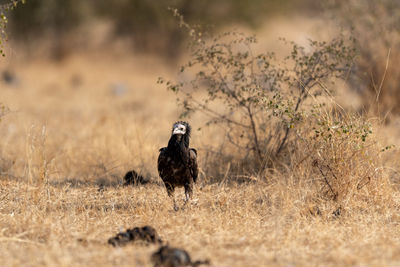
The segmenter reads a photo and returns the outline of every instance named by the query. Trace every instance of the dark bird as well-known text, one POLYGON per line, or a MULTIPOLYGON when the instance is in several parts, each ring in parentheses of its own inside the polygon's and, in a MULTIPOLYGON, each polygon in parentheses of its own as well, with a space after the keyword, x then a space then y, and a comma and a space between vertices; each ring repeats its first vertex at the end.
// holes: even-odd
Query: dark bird
POLYGON ((211 263, 207 260, 201 261, 200 260, 193 262, 192 261, 187 251, 181 249, 173 248, 166 245, 161 247, 160 247, 158 251, 154 252, 151 257, 151 261, 152 261, 155 267, 178 267, 189 266, 196 267, 200 265, 208 265, 211 263))
POLYGON ((173 200, 174 209, 178 211, 178 208, 175 201, 174 194, 175 187, 184 187, 186 199, 185 204, 187 203, 192 196, 193 185, 196 181, 198 176, 197 153, 196 149, 192 148, 189 148, 189 144, 191 129, 190 125, 187 122, 179 121, 174 123, 172 129, 172 134, 168 142, 168 146, 160 149, 160 153, 158 159, 158 172, 166 187, 167 193, 173 200))

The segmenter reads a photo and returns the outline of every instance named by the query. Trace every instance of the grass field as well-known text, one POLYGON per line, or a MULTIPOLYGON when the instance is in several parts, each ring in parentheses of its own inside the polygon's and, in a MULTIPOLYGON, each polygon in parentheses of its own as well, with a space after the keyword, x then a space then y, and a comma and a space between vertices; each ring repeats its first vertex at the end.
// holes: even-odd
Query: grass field
POLYGON ((305 266, 328 265, 396 265, 400 262, 399 226, 400 216, 394 207, 360 207, 348 211, 337 219, 329 213, 314 217, 296 197, 277 185, 216 186, 210 185, 196 191, 197 203, 177 212, 172 210, 171 204, 162 187, 156 185, 136 188, 108 188, 103 192, 99 192, 95 186, 84 186, 76 188, 66 185, 58 187, 51 186, 39 188, 31 187, 22 182, 1 181, 1 262, 3 266, 21 265, 98 266, 120 265, 125 266, 150 266, 149 259, 151 253, 156 250, 156 246, 141 246, 129 245, 122 248, 114 248, 106 243, 107 239, 118 232, 121 227, 141 226, 147 224, 154 226, 158 231, 161 237, 172 245, 187 249, 195 259, 209 258, 214 266, 246 266, 294 265, 305 266))
MULTIPOLYGON (((173 246, 185 248, 194 259, 209 259, 213 266, 323 266, 351 265, 398 266, 400 262, 400 195, 392 177, 386 171, 370 191, 355 199, 340 205, 334 202, 310 197, 313 189, 307 187, 307 179, 303 184, 296 179, 296 173, 289 177, 277 175, 258 177, 247 183, 207 183, 207 174, 203 172, 199 184, 195 186, 194 201, 183 210, 175 212, 163 186, 159 185, 156 163, 159 148, 167 144, 172 123, 177 119, 180 110, 175 101, 175 96, 156 84, 157 76, 174 77, 175 70, 151 58, 133 56, 119 57, 117 66, 112 56, 89 53, 70 57, 62 65, 44 61, 19 62, 12 56, 2 64, 2 68, 12 68, 17 76, 14 84, 1 83, 0 98, 12 111, 0 121, 0 266, 151 266, 150 255, 158 247, 131 245, 116 249, 107 244, 107 239, 122 230, 136 226, 151 225, 157 230, 161 238, 173 246), (156 182, 150 185, 135 187, 121 187, 123 174, 132 168, 156 182), (333 214, 341 207, 340 214, 333 214)), ((191 145, 199 149, 200 167, 205 169, 204 146, 221 141, 215 129, 194 132, 191 145)), ((376 138, 395 143, 398 135, 395 124, 381 129, 376 138)), ((177 196, 180 206, 183 202, 183 191, 179 190, 177 196)), ((195 129, 201 125, 195 120, 191 122, 195 129)), ((399 156, 395 148, 392 157, 399 156)))

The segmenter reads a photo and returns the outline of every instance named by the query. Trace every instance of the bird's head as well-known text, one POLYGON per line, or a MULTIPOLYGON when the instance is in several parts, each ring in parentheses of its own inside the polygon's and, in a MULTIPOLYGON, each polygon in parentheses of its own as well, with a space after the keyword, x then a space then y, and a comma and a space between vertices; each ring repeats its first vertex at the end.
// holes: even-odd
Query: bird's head
POLYGON ((191 130, 190 126, 187 122, 181 121, 179 121, 173 124, 172 132, 172 135, 181 135, 179 136, 185 135, 189 137, 190 136, 190 132, 191 130))

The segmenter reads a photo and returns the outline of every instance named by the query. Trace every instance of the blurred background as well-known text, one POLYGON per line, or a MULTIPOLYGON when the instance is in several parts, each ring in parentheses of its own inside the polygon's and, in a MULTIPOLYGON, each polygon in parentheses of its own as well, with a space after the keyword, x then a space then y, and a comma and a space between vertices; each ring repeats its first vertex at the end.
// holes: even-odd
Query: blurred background
POLYGON ((210 1, 170 0, 161 2, 144 0, 118 0, 114 1, 94 0, 79 1, 75 0, 62 1, 40 0, 31 0, 20 6, 10 14, 10 37, 16 42, 31 46, 46 43, 48 55, 55 59, 61 59, 78 50, 84 50, 92 46, 107 49, 112 48, 115 42, 124 42, 129 43, 129 51, 139 53, 150 53, 173 59, 185 52, 182 46, 185 40, 185 32, 181 30, 176 20, 168 8, 177 8, 188 23, 202 26, 211 31, 218 31, 227 27, 241 25, 254 30, 259 29, 267 21, 272 21, 271 17, 282 16, 292 17, 296 15, 307 16, 321 12, 321 6, 313 4, 314 1, 304 0, 286 0, 282 1, 272 0, 268 1, 254 0, 247 2, 236 0, 210 1))
MULTIPOLYGON (((397 116, 400 111, 400 69, 395 66, 400 57, 400 1, 394 0, 329 0, 323 1, 301 0, 224 0, 218 1, 170 0, 162 1, 140 0, 62 0, 26 0, 24 4, 18 3, 12 11, 4 11, 8 19, 7 31, 7 42, 3 42, 5 55, 0 61, 1 84, 0 89, 0 101, 9 111, 0 126, 3 141, 1 147, 1 170, 15 176, 27 176, 26 159, 35 158, 35 150, 29 148, 41 146, 46 159, 54 176, 86 179, 114 175, 119 176, 127 169, 134 168, 150 176, 156 176, 154 165, 157 155, 157 150, 167 142, 171 124, 178 119, 181 110, 175 101, 176 96, 156 83, 158 77, 176 80, 186 78, 177 76, 179 65, 187 60, 189 53, 187 46, 187 33, 180 26, 169 7, 178 9, 188 23, 199 26, 212 34, 235 28, 258 37, 257 50, 271 51, 281 56, 287 55, 289 48, 279 38, 306 45, 309 38, 316 40, 328 40, 341 33, 353 36, 356 40, 357 56, 347 83, 338 85, 338 97, 345 108, 375 115, 386 120, 388 127, 399 128, 397 116)), ((194 146, 212 142, 216 135, 197 130, 194 134, 194 146)), ((392 139, 397 141, 397 134, 392 134, 392 139)), ((1 0, 2 5, 11 1, 1 0)))
MULTIPOLYGON (((245 2, 237 0, 210 1, 172 0, 159 2, 144 0, 117 0, 112 2, 101 0, 91 0, 81 1, 75 0, 61 1, 40 0, 12 1, 18 3, 12 12, 6 12, 9 21, 7 30, 8 48, 6 61, 11 61, 17 58, 51 60, 60 64, 66 59, 79 53, 88 53, 106 57, 112 55, 114 59, 128 55, 147 56, 153 57, 165 64, 171 66, 177 65, 188 51, 185 45, 187 34, 181 27, 169 8, 176 8, 189 24, 199 26, 206 31, 214 33, 233 28, 237 28, 257 35, 263 49, 282 53, 282 44, 276 39, 283 38, 303 44, 308 38, 317 39, 328 39, 344 32, 351 33, 358 42, 358 55, 357 76, 358 80, 352 84, 353 89, 367 98, 371 97, 369 93, 375 94, 376 85, 385 74, 385 89, 380 97, 387 107, 383 108, 385 112, 392 111, 398 113, 400 109, 397 105, 397 97, 390 99, 386 95, 398 95, 396 91, 398 86, 399 74, 387 61, 395 62, 399 54, 400 2, 395 0, 361 1, 326 0, 317 2, 309 0, 253 0, 245 2)), ((8 4, 11 0, 1 0, 0 4, 8 4)), ((369 107, 371 103, 365 103, 364 107, 369 107)))

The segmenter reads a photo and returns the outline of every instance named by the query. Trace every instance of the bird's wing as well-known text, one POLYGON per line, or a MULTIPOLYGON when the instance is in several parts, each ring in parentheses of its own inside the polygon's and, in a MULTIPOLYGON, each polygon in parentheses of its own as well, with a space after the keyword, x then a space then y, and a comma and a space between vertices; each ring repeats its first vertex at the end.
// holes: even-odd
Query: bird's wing
POLYGON ((166 151, 167 149, 166 147, 159 149, 160 153, 158 159, 158 163, 157 165, 159 174, 161 178, 165 177, 166 175, 165 170, 166 172, 166 168, 168 165, 168 160, 166 151))
POLYGON ((196 182, 198 176, 198 172, 197 155, 197 150, 193 148, 190 148, 189 153, 189 162, 190 172, 194 182, 196 182))

